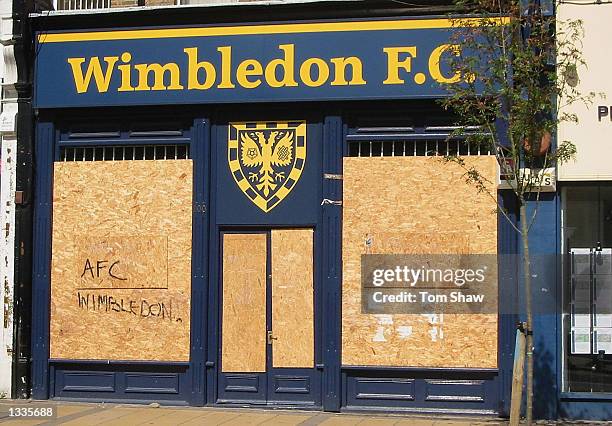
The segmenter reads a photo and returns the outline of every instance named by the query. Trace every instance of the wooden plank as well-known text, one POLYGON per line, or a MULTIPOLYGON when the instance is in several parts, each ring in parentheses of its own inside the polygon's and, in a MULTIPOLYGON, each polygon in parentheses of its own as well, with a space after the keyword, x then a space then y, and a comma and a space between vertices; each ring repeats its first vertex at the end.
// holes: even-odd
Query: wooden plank
POLYGON ((518 426, 520 423, 520 415, 523 391, 524 372, 526 352, 526 336, 524 332, 517 329, 516 333, 513 372, 512 387, 510 411, 510 426, 518 426))
POLYGON ((122 161, 70 162, 54 163, 53 224, 51 282, 50 357, 67 359, 188 361, 190 344, 191 256, 193 164, 191 160, 166 160, 162 161, 122 161), (120 262, 110 269, 114 261, 120 262))
POLYGON ((274 338, 273 343, 273 366, 283 368, 314 368, 314 332, 313 269, 313 229, 308 229, 272 230, 272 328, 274 338))
MULTIPOLYGON (((454 163, 446 163, 435 157, 351 157, 344 159, 343 218, 342 363, 346 365, 489 368, 497 367, 497 314, 438 315, 434 316, 400 314, 388 315, 362 314, 361 309, 361 254, 369 253, 392 254, 497 254, 497 218, 494 199, 465 183, 464 170, 454 163)), ((466 164, 477 168, 491 183, 496 181, 497 168, 494 156, 465 157, 466 164)), ((496 289, 490 289, 496 295, 496 289)))
POLYGON ((222 372, 266 372, 266 281, 267 239, 266 234, 251 234, 223 234, 223 279, 222 332, 222 372))

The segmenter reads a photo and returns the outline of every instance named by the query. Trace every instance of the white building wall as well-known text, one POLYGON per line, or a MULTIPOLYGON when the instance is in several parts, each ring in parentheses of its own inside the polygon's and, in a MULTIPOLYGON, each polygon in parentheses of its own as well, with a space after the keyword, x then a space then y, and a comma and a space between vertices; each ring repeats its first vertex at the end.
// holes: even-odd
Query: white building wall
POLYGON ((575 102, 561 112, 577 115, 578 123, 570 122, 559 123, 557 136, 559 141, 570 140, 577 148, 576 158, 559 166, 557 179, 565 181, 612 181, 612 98, 612 80, 610 76, 611 63, 609 41, 611 32, 610 27, 612 20, 612 5, 605 2, 599 5, 591 2, 559 4, 557 12, 559 34, 567 27, 567 21, 581 21, 584 35, 578 46, 581 50, 585 64, 578 66, 577 73, 578 79, 576 88, 584 97, 591 93, 595 95, 590 103, 575 102))
POLYGON ((13 335, 14 267, 15 215, 15 208, 14 204, 15 196, 17 150, 16 131, 17 93, 13 85, 17 82, 17 76, 13 45, 12 0, 0 0, 0 38, 2 53, 0 57, 0 80, 1 84, 0 117, 0 267, 0 398, 11 398, 12 373, 13 335))

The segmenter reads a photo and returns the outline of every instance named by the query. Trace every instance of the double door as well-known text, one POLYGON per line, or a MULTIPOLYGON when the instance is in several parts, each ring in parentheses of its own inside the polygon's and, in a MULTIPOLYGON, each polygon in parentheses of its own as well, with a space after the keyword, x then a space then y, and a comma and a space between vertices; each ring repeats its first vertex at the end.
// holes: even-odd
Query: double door
POLYGON ((222 259, 220 284, 221 306, 220 310, 221 338, 218 377, 218 403, 309 405, 320 406, 320 373, 315 369, 314 236, 313 229, 297 229, 279 229, 251 232, 225 232, 221 234, 222 259))

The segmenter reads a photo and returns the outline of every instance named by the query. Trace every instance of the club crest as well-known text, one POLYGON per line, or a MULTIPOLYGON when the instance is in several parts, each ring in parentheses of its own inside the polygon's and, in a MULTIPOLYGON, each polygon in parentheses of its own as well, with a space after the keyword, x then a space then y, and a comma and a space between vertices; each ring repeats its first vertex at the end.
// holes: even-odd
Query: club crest
POLYGON ((261 122, 229 123, 228 152, 228 161, 230 170, 235 181, 243 193, 256 205, 265 212, 269 212, 289 194, 299 179, 305 166, 306 156, 306 121, 289 121, 285 122, 261 122))

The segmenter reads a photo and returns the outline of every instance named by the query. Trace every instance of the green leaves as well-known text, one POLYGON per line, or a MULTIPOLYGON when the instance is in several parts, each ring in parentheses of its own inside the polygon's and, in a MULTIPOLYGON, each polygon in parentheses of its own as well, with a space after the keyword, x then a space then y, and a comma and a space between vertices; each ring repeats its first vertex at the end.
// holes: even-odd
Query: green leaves
MULTIPOLYGON (((495 153, 499 163, 510 169, 503 174, 514 182, 513 189, 519 200, 523 200, 527 192, 540 192, 536 182, 520 179, 526 169, 541 169, 572 159, 576 152, 576 147, 568 141, 559 142, 556 147, 551 142, 559 121, 577 121, 576 116, 564 110, 575 102, 589 102, 593 95, 579 93, 576 88, 579 77, 577 70, 584 64, 581 53, 582 23, 578 21, 564 23, 555 34, 557 23, 554 17, 543 15, 537 3, 525 4, 515 0, 459 0, 457 5, 476 13, 483 18, 479 25, 461 18, 453 18, 453 24, 458 30, 451 43, 460 45, 461 54, 447 56, 449 67, 465 76, 474 76, 463 80, 462 84, 447 85, 448 97, 440 101, 443 106, 455 112, 460 128, 452 137, 462 136, 470 142, 495 153), (468 126, 479 126, 484 132, 476 133, 462 131, 468 126), (500 25, 500 17, 508 17, 506 25, 500 25)), ((466 171, 467 179, 478 186, 477 171, 466 171)))

